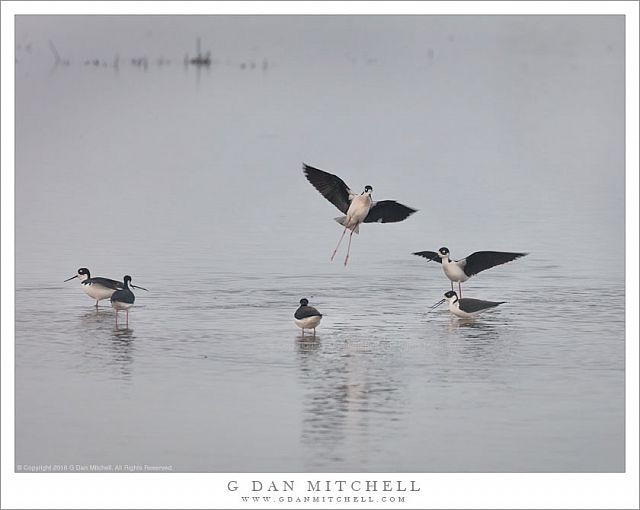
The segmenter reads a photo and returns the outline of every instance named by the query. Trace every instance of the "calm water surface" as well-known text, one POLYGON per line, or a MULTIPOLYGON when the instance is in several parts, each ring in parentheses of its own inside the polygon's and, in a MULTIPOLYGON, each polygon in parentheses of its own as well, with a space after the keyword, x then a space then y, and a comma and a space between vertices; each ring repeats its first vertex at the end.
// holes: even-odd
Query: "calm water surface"
POLYGON ((536 23, 520 18, 335 19, 228 19, 105 21, 31 18, 17 22, 17 41, 33 41, 32 53, 19 53, 16 70, 16 464, 168 464, 175 471, 382 471, 624 471, 624 189, 622 20, 565 18, 536 23), (352 188, 374 185, 374 199, 395 199, 421 210, 402 224, 364 226, 354 240, 349 268, 328 260, 341 229, 332 219, 338 213, 302 177, 301 161, 338 173, 352 188), (443 307, 427 312, 449 287, 440 267, 410 254, 445 245, 456 259, 482 249, 531 252, 525 258, 477 276, 462 287, 466 296, 508 302, 474 321, 456 319, 443 307), (85 265, 96 276, 119 278, 126 273, 150 292, 137 291, 128 329, 115 325, 114 312, 105 302, 97 311, 76 281, 61 283, 85 265), (302 296, 326 314, 315 338, 301 337, 292 316, 302 296), (182 65, 182 54, 192 48, 196 34, 211 45, 217 62, 200 72, 182 65), (174 56, 171 65, 152 65, 145 71, 126 64, 135 51, 174 56), (94 53, 109 58, 120 53, 120 70, 82 65, 94 53), (48 38, 71 59, 70 66, 52 68, 48 38), (258 31, 234 46, 228 42, 237 29, 258 31), (96 35, 86 47, 77 46, 89 30, 96 35), (301 42, 283 47, 280 40, 301 42))

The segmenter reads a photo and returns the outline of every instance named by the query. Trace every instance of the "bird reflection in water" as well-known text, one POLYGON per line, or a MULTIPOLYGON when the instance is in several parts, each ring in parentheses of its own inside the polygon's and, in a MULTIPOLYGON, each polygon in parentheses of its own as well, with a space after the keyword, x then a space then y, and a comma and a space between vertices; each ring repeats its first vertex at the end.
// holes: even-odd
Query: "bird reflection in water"
POLYGON ((391 424, 389 416, 398 410, 392 403, 393 410, 388 408, 397 390, 395 378, 387 372, 382 373, 377 359, 378 355, 373 349, 374 342, 364 341, 346 341, 321 345, 317 338, 313 341, 296 341, 301 382, 305 392, 301 431, 301 441, 305 448, 310 448, 308 469, 313 470, 354 468, 367 465, 370 448, 370 432, 372 421, 377 422, 382 418, 386 424, 391 424))
POLYGON ((108 321, 109 325, 113 320, 113 310, 106 308, 97 308, 93 307, 82 312, 79 317, 81 322, 82 330, 89 331, 100 328, 108 321))
POLYGON ((124 379, 130 380, 132 373, 134 358, 134 341, 135 339, 134 330, 129 328, 116 328, 112 330, 111 341, 109 345, 110 357, 110 365, 117 369, 118 374, 124 379))
POLYGON ((91 310, 84 311, 79 317, 84 340, 82 349, 85 357, 85 369, 92 372, 108 366, 116 379, 130 380, 132 373, 132 368, 134 360, 134 345, 135 335, 133 329, 121 327, 113 328, 114 311, 109 309, 96 309, 92 306, 91 310))
POLYGON ((318 351, 320 344, 320 336, 303 336, 301 334, 296 337, 295 343, 297 352, 301 354, 302 356, 306 356, 318 351))
POLYGON ((451 315, 447 328, 449 333, 458 333, 468 339, 477 339, 498 340, 504 327, 509 325, 504 321, 495 322, 484 319, 472 317, 473 318, 461 318, 451 315))
POLYGON ((493 321, 474 319, 465 319, 452 317, 448 325, 448 333, 459 338, 456 349, 461 357, 473 359, 474 363, 470 369, 470 373, 475 373, 476 376, 483 374, 482 379, 495 377, 487 367, 500 362, 500 360, 508 358, 510 350, 512 333, 510 330, 508 321, 501 320, 493 321))

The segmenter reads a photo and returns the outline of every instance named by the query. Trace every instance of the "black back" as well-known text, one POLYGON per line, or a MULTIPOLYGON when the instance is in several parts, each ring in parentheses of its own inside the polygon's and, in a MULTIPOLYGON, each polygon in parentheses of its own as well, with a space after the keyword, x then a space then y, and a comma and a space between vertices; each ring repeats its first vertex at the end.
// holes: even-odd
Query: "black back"
POLYGON ((116 281, 111 279, 99 277, 95 277, 93 278, 89 278, 80 283, 84 284, 82 285, 96 284, 112 289, 116 290, 124 288, 124 283, 116 281))
POLYGON ((129 284, 131 280, 131 276, 125 275, 123 279, 124 281, 124 289, 116 290, 112 295, 110 299, 111 302, 119 302, 129 304, 133 304, 135 300, 135 297, 133 293, 129 288, 129 284))
POLYGON ((486 269, 509 262, 528 254, 526 253, 507 252, 487 251, 479 251, 481 252, 476 252, 466 257, 463 269, 467 276, 472 276, 486 269))
POLYGON ((462 298, 457 300, 460 310, 465 311, 463 312, 471 313, 479 311, 498 306, 506 302, 495 302, 482 300, 471 298, 462 298))
POLYGON ((310 317, 317 316, 322 317, 322 315, 315 307, 305 305, 301 305, 294 314, 295 319, 299 319, 298 320, 310 317))
POLYGON ((335 175, 307 165, 303 163, 303 171, 306 177, 313 186, 328 200, 339 209, 345 215, 350 205, 350 197, 351 191, 344 181, 335 175))
POLYGON ((132 291, 128 288, 125 289, 117 290, 112 295, 110 299, 111 302, 118 302, 130 304, 133 304, 135 300, 135 297, 132 291))
POLYGON ((364 220, 365 223, 377 222, 384 223, 401 221, 417 211, 414 209, 399 203, 393 200, 383 200, 373 204, 367 216, 364 220))

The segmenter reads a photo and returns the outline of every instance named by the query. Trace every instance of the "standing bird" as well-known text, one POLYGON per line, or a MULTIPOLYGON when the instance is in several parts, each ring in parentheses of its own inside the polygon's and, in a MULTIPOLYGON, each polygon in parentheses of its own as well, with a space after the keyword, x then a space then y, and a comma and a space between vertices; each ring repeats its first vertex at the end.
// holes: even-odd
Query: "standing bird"
POLYGON ((364 223, 370 223, 374 222, 383 223, 402 221, 412 214, 417 211, 393 200, 373 201, 371 197, 373 189, 370 185, 365 186, 363 192, 357 195, 337 176, 307 165, 303 163, 303 171, 307 179, 322 195, 346 215, 335 218, 336 221, 345 227, 330 260, 333 260, 347 230, 350 230, 349 244, 344 264, 346 266, 349 258, 351 239, 354 232, 359 234, 359 224, 364 223))
POLYGON ((121 282, 106 278, 98 277, 91 278, 89 269, 85 268, 78 269, 77 274, 64 281, 65 282, 69 281, 75 278, 79 278, 83 289, 87 295, 96 300, 95 306, 97 309, 99 301, 110 298, 116 290, 124 288, 124 284, 121 282))
MULTIPOLYGON (((123 277, 124 283, 123 288, 115 291, 111 296, 110 299, 112 307, 116 310, 116 327, 118 322, 118 311, 123 310, 126 312, 126 325, 128 328, 128 311, 134 303, 135 297, 129 286, 132 279, 128 274, 123 277)), ((132 288, 139 288, 146 291, 147 289, 130 284, 132 288)))
POLYGON ((459 298, 454 290, 445 292, 444 298, 430 307, 431 311, 446 301, 448 301, 449 309, 456 316, 464 318, 471 318, 488 309, 493 308, 506 302, 495 302, 469 298, 459 298))
POLYGON ((436 252, 428 251, 415 252, 412 254, 441 263, 444 273, 451 282, 451 289, 453 292, 453 281, 458 282, 459 286, 460 297, 462 298, 461 283, 467 280, 474 275, 489 268, 506 263, 526 255, 526 253, 487 251, 482 251, 476 252, 462 259, 455 261, 451 260, 449 256, 449 248, 443 247, 436 252))
POLYGON ((311 306, 308 306, 309 301, 304 298, 300 300, 300 306, 294 314, 295 324, 302 329, 302 334, 304 337, 304 329, 313 329, 313 333, 315 337, 315 329, 321 321, 322 315, 317 309, 311 306))

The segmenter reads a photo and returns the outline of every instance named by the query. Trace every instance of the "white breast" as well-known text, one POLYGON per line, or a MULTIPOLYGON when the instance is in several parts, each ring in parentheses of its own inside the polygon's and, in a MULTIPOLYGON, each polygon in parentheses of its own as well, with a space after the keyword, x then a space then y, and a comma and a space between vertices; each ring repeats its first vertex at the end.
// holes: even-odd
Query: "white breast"
POLYGON ((113 302, 111 302, 113 308, 117 310, 126 310, 132 307, 134 305, 131 303, 125 303, 117 301, 113 302))
POLYGON ((451 281, 458 282, 462 282, 467 281, 469 277, 465 274, 461 267, 454 261, 448 262, 445 258, 442 263, 443 270, 445 274, 451 281))
POLYGON ((350 226, 354 226, 360 223, 362 223, 368 214, 372 203, 370 196, 366 195, 359 195, 354 197, 347 212, 347 221, 350 226))
POLYGON ((311 316, 313 317, 308 317, 301 319, 294 319, 295 323, 299 328, 304 329, 314 329, 320 324, 321 320, 321 316, 311 316))
POLYGON ((474 317, 479 312, 470 313, 462 311, 459 307, 457 303, 450 303, 449 306, 449 310, 455 315, 459 317, 466 318, 474 317))
POLYGON ((98 284, 82 284, 82 287, 86 294, 96 300, 100 300, 109 299, 115 290, 108 288, 98 284))

